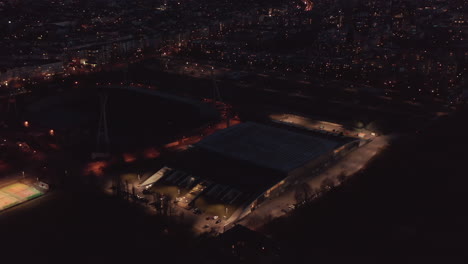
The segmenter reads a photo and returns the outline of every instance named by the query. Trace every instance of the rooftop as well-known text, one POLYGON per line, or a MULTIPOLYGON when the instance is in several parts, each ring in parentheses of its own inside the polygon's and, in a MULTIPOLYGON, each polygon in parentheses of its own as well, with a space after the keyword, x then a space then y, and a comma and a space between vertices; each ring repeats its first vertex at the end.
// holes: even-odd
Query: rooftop
POLYGON ((246 161, 255 165, 284 173, 287 173, 328 152, 336 148, 341 144, 340 142, 322 138, 317 136, 302 134, 274 127, 267 126, 250 122, 246 122, 220 131, 204 139, 196 145, 199 148, 238 160, 246 161))

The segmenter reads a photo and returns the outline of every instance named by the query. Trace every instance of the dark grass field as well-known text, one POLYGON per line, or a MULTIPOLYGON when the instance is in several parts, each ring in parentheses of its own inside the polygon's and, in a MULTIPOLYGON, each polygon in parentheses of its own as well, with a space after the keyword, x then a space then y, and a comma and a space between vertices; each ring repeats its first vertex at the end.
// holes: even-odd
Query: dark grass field
POLYGON ((3 260, 13 260, 17 263, 122 263, 137 263, 144 260, 169 261, 173 263, 185 262, 194 258, 191 254, 186 254, 191 251, 192 235, 184 226, 173 224, 160 217, 146 215, 143 211, 124 201, 115 199, 86 189, 80 189, 53 192, 29 202, 0 213, 0 243, 3 260))
MULTIPOLYGON (((134 147, 168 143, 183 132, 186 132, 203 125, 207 122, 212 121, 213 117, 203 116, 196 107, 179 102, 154 96, 134 92, 115 90, 108 90, 107 113, 107 122, 109 130, 109 135, 114 149, 128 149, 134 147)), ((60 95, 49 97, 31 107, 24 118, 44 130, 52 128, 64 134, 88 133, 83 138, 86 142, 90 141, 95 144, 100 114, 99 99, 99 94, 95 91, 84 90, 71 92, 60 95)))

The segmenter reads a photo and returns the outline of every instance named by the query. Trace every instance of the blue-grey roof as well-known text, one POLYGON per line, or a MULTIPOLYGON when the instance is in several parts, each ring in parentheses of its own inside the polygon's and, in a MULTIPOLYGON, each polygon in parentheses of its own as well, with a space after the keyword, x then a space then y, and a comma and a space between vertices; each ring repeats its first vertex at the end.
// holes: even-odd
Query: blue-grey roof
POLYGON ((294 169, 300 167, 324 154, 329 152, 341 145, 338 141, 334 141, 316 136, 297 133, 282 129, 250 122, 236 125, 220 131, 204 139, 196 144, 197 147, 239 160, 244 160, 263 167, 268 168, 287 173, 294 169))

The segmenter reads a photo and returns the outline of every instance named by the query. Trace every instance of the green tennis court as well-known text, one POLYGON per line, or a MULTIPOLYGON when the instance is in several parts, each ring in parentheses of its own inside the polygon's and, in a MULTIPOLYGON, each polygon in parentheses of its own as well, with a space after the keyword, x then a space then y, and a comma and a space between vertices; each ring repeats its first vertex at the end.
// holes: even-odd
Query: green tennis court
POLYGON ((29 200, 37 197, 43 195, 43 193, 31 186, 21 183, 17 182, 4 187, 0 188, 0 211, 4 210, 17 204, 22 203, 29 200))

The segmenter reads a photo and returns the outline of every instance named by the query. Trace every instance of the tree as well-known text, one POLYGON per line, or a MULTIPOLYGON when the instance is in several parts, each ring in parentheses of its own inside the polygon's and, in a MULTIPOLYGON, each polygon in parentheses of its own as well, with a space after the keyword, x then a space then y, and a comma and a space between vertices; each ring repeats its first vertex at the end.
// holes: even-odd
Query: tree
POLYGON ((341 172, 337 177, 338 180, 341 185, 346 179, 346 174, 343 172, 341 172))
POLYGON ((295 199, 297 204, 301 204, 310 202, 313 198, 313 191, 310 186, 309 184, 304 182, 305 183, 301 183, 296 189, 295 194, 295 199))
POLYGON ((327 178, 323 180, 321 186, 321 191, 324 192, 328 190, 329 190, 335 186, 335 184, 333 180, 329 178, 327 178))

